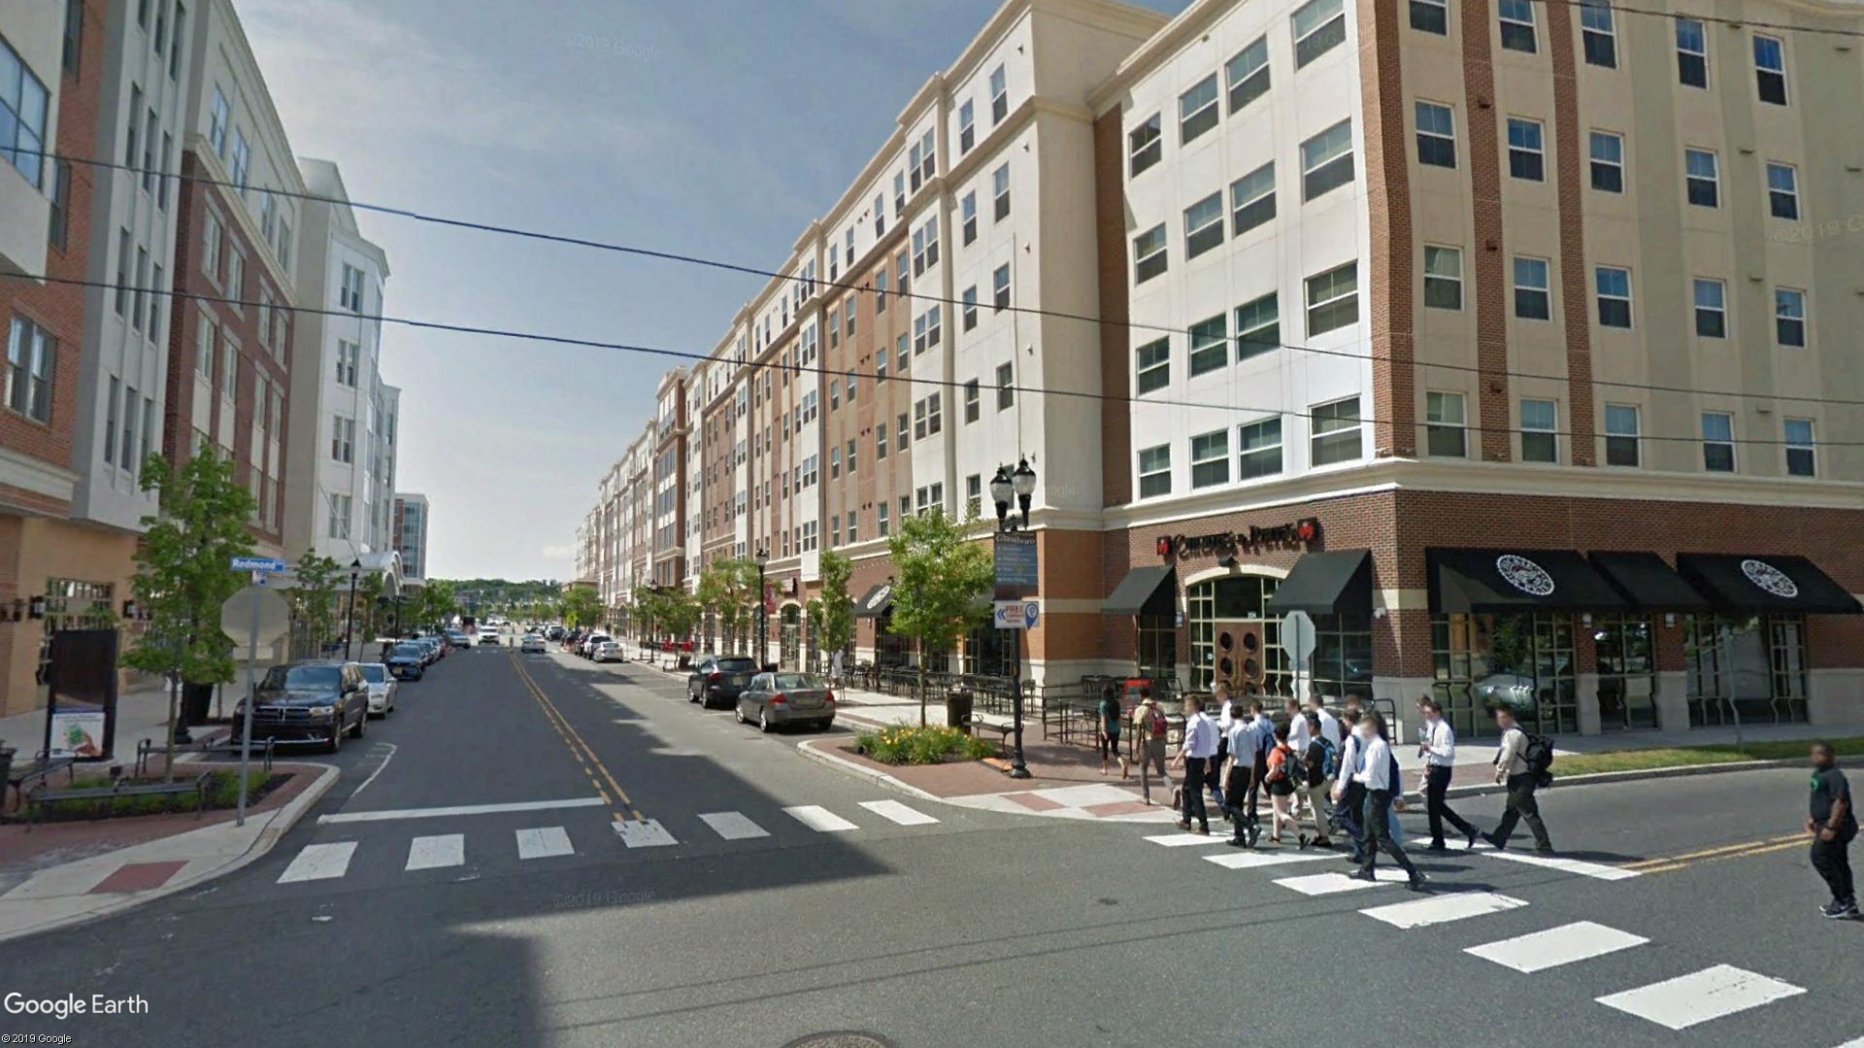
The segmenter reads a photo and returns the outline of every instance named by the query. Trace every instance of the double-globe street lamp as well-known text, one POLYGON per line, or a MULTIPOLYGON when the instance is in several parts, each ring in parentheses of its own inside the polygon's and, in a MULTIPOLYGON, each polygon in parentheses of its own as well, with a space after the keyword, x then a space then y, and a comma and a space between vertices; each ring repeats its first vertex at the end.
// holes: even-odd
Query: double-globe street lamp
MULTIPOLYGON (((1006 466, 1001 466, 990 483, 990 492, 995 506, 1000 532, 1008 535, 1028 527, 1030 505, 1037 477, 1024 457, 1013 472, 1006 466), (1020 509, 1020 520, 1009 515, 1012 496, 1020 509)), ((1031 777, 1025 762, 1023 742, 1024 705, 1021 683, 1021 630, 1013 629, 1012 691, 1014 742, 1009 777, 1019 779, 1031 777)))
POLYGON ((353 642, 353 632, 355 619, 356 593, 362 568, 359 557, 350 565, 350 585, 345 627, 344 648, 345 656, 344 661, 350 661, 353 642))
POLYGON ((767 654, 767 603, 765 573, 766 566, 770 558, 767 547, 759 547, 754 554, 754 560, 759 572, 759 587, 757 595, 757 643, 756 660, 758 672, 763 670, 767 654))

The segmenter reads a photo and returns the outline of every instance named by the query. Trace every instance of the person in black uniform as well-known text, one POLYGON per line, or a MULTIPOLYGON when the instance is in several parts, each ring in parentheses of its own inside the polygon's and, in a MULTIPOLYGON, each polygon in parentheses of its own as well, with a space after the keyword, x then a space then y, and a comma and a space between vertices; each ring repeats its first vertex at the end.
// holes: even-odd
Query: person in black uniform
POLYGON ((1829 742, 1814 742, 1810 748, 1811 775, 1809 817, 1805 828, 1812 839, 1810 850, 1811 863, 1830 888, 1834 898, 1820 910, 1825 917, 1837 919, 1856 919, 1860 916, 1847 849, 1859 830, 1848 782, 1843 772, 1837 768, 1835 750, 1829 742))

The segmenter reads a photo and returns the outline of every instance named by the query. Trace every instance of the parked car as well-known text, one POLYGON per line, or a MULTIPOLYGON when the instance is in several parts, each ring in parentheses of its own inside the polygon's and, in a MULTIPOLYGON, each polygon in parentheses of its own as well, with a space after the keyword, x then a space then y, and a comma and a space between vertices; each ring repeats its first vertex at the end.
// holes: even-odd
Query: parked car
POLYGON ((520 646, 522 653, 546 653, 546 646, 543 638, 537 634, 531 633, 523 636, 520 646))
POLYGON ((708 709, 717 704, 725 704, 737 699, 741 691, 750 684, 752 677, 757 671, 757 664, 750 657, 705 655, 698 660, 688 678, 688 701, 697 702, 708 709))
POLYGON ((370 715, 386 717, 394 712, 399 684, 386 663, 362 663, 363 674, 369 688, 368 711, 370 715))
POLYGON ((499 646, 501 643, 499 631, 496 627, 488 625, 479 630, 477 642, 480 646, 499 646))
MULTIPOLYGON (((294 662, 272 667, 259 685, 251 714, 252 735, 287 743, 321 742, 329 752, 337 752, 345 735, 358 739, 364 736, 369 706, 369 685, 358 662, 320 661, 294 662)), ((235 738, 244 730, 243 718, 248 715, 246 699, 237 705, 233 730, 235 738)))
POLYGON ((438 643, 429 638, 421 638, 412 642, 420 648, 423 653, 423 659, 424 665, 431 665, 439 660, 440 652, 438 643))
POLYGON ((813 675, 791 672, 757 673, 736 698, 735 715, 739 723, 757 723, 761 731, 770 732, 781 726, 800 723, 807 724, 818 730, 825 730, 834 722, 835 698, 825 681, 813 675))
POLYGON ((546 639, 553 642, 559 642, 563 640, 566 632, 562 626, 553 625, 546 631, 546 639))
POLYGON ((390 648, 382 662, 387 666, 390 673, 399 680, 412 680, 417 681, 423 679, 425 668, 424 649, 419 643, 410 641, 397 644, 390 648))
POLYGON ((617 662, 626 662, 621 644, 612 640, 604 640, 599 642, 594 646, 591 657, 594 662, 603 663, 612 661, 617 662))
POLYGON ((466 633, 459 630, 448 630, 446 634, 449 644, 455 648, 466 648, 471 646, 471 637, 466 633))
POLYGON ((593 632, 579 642, 578 653, 585 658, 593 658, 594 651, 599 644, 612 641, 612 638, 605 634, 597 632, 593 632))

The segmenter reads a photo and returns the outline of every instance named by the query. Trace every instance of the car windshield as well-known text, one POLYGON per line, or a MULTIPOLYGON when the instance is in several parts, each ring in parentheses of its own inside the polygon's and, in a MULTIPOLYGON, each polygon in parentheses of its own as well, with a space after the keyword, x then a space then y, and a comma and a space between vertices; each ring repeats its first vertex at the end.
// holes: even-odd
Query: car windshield
POLYGON ((800 673, 779 673, 772 676, 775 689, 787 691, 792 690, 802 690, 817 689, 824 686, 819 678, 800 673))
POLYGON ((333 665, 313 666, 284 666, 274 667, 268 672, 263 685, 268 688, 307 688, 336 686, 340 680, 340 668, 333 665))
POLYGON ((393 653, 398 656, 417 658, 422 654, 422 649, 419 645, 413 644, 401 644, 396 646, 393 653))
POLYGON ((362 668, 364 676, 370 683, 385 683, 389 677, 386 665, 378 663, 363 664, 362 668))
POLYGON ((719 659, 716 664, 720 672, 733 673, 741 673, 754 671, 757 667, 755 661, 747 657, 730 657, 719 659))

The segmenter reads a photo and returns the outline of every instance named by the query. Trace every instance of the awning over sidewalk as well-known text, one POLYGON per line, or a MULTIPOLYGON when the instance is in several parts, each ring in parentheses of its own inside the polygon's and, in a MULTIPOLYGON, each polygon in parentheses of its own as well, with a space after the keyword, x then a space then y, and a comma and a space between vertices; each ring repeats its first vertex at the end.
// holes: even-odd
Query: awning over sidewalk
POLYGON ((1717 609, 1745 612, 1779 612, 1803 614, 1856 614, 1864 611, 1855 597, 1805 557, 1793 555, 1679 554, 1676 560, 1679 573, 1706 594, 1717 609))
POLYGON ((1510 613, 1545 611, 1611 610, 1625 608, 1625 601, 1605 578, 1578 552, 1569 550, 1427 549, 1430 607, 1438 613, 1465 614, 1510 613))
POLYGON ((1278 586, 1267 607, 1268 612, 1278 615, 1299 611, 1312 615, 1356 614, 1369 615, 1371 610, 1371 564, 1369 550, 1358 549, 1306 553, 1298 559, 1290 573, 1278 586))
POLYGON ((1103 603, 1101 613, 1107 615, 1138 616, 1171 616, 1175 614, 1175 570, 1169 565, 1148 565, 1131 569, 1114 591, 1103 603))
POLYGON ((875 585, 854 607, 853 618, 878 618, 890 610, 892 603, 893 584, 889 581, 875 585))
POLYGON ((1633 606, 1646 611, 1692 613, 1708 610, 1710 604, 1707 598, 1684 579, 1655 552, 1594 552, 1589 555, 1593 566, 1612 583, 1633 606))

